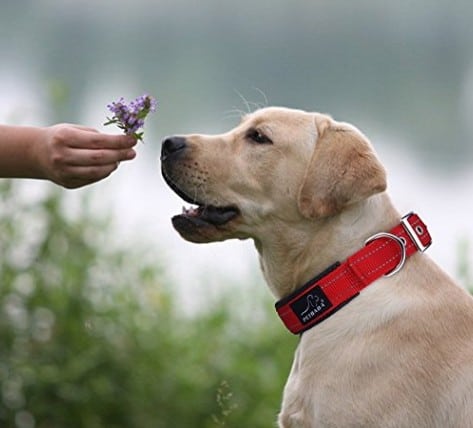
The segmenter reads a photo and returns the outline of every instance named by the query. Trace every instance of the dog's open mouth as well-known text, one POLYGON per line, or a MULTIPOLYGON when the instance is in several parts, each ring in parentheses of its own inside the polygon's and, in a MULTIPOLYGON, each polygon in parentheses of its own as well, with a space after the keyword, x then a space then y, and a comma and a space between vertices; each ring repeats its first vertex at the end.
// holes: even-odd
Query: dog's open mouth
POLYGON ((239 215, 239 210, 235 207, 230 206, 226 207, 218 207, 210 205, 197 204, 197 207, 183 208, 182 213, 171 218, 174 228, 178 231, 181 236, 190 241, 195 242, 207 242, 222 239, 223 235, 227 229, 226 225, 239 215))
POLYGON ((200 230, 203 234, 206 229, 222 228, 229 222, 239 216, 240 212, 236 206, 217 206, 205 203, 200 201, 195 198, 191 197, 179 187, 177 186, 175 182, 168 177, 166 173, 163 173, 165 180, 172 190, 184 200, 194 206, 189 208, 183 207, 181 214, 176 215, 172 218, 172 222, 177 231, 188 237, 189 233, 193 235, 200 230))
POLYGON ((185 208, 184 206, 181 214, 173 217, 173 224, 177 221, 183 221, 190 222, 197 226, 213 225, 214 226, 223 226, 239 214, 239 210, 235 207, 217 207, 210 205, 200 205, 199 203, 197 207, 185 208))

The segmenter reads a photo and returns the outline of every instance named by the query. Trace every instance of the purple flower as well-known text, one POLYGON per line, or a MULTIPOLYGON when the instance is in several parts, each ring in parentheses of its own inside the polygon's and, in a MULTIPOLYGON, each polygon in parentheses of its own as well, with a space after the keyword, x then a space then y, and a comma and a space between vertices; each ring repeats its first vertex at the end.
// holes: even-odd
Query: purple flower
POLYGON ((103 125, 115 124, 127 134, 132 135, 139 140, 143 140, 143 132, 137 132, 139 129, 144 127, 145 119, 150 112, 155 112, 157 107, 157 100, 146 94, 145 94, 132 101, 127 105, 123 97, 107 106, 108 110, 114 114, 111 118, 107 117, 107 122, 103 125))

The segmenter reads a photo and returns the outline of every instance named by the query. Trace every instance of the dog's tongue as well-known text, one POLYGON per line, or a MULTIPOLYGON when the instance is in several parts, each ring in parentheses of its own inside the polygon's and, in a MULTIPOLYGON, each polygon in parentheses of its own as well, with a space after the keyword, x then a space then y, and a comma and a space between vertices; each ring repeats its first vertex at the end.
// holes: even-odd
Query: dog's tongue
POLYGON ((202 206, 187 208, 183 207, 182 211, 182 215, 188 219, 192 219, 197 222, 199 221, 212 224, 218 226, 225 224, 238 214, 238 209, 231 207, 217 207, 209 205, 210 206, 202 206))
POLYGON ((211 223, 215 225, 221 225, 226 223, 238 214, 237 209, 233 208, 220 208, 212 206, 205 206, 200 214, 200 218, 205 221, 211 223))

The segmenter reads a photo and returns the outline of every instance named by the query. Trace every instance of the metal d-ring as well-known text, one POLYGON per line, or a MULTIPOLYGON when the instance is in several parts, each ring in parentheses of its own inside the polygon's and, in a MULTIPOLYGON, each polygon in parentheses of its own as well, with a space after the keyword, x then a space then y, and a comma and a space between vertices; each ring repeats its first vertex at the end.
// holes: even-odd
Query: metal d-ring
POLYGON ((391 271, 383 275, 386 277, 390 277, 394 275, 400 271, 403 267, 405 263, 407 254, 406 251, 406 244, 403 239, 393 234, 385 232, 380 232, 370 237, 365 241, 365 245, 367 245, 371 242, 377 239, 382 238, 388 238, 393 240, 398 243, 401 249, 401 259, 397 266, 391 271))

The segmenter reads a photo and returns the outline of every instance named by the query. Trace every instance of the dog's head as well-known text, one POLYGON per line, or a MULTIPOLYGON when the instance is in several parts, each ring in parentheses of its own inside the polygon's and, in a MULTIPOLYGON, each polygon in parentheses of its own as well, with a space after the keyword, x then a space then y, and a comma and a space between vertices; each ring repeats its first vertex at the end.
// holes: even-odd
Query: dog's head
POLYGON ((385 171, 377 159, 367 139, 353 126, 335 121, 327 115, 283 108, 263 108, 244 117, 238 126, 224 135, 193 135, 170 137, 163 142, 161 155, 163 176, 171 188, 186 201, 198 207, 186 209, 173 218, 173 225, 184 238, 193 242, 208 242, 234 238, 260 238, 260 234, 269 233, 280 224, 298 224, 336 215, 346 207, 357 203, 386 188, 385 171))

